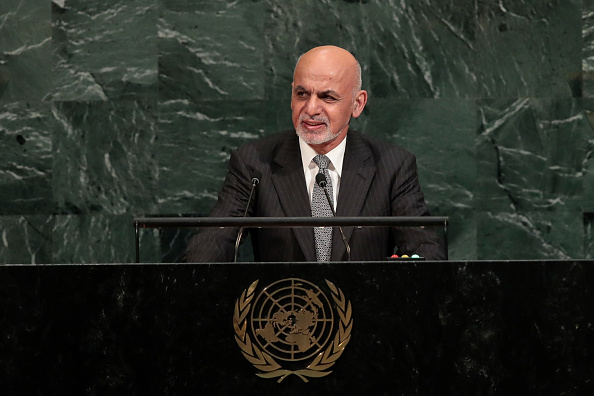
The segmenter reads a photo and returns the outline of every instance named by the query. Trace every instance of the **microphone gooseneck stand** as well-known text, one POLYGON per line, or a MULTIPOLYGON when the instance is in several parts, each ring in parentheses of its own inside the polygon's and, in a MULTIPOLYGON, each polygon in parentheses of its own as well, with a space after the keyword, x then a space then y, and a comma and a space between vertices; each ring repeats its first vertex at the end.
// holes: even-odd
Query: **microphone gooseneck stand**
MULTIPOLYGON (((258 178, 254 177, 251 181, 252 181, 252 185, 250 193, 246 207, 243 217, 246 217, 249 209, 254 191, 259 182, 258 178)), ((240 229, 238 233, 235 245, 234 256, 234 262, 237 262, 239 247, 244 228, 240 226, 240 229)))

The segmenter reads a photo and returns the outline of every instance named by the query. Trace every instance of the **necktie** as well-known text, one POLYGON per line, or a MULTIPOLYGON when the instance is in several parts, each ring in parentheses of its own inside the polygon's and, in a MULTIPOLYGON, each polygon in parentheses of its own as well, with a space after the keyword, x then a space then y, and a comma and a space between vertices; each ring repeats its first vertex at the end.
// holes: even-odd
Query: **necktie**
MULTIPOLYGON (((314 231, 316 250, 317 262, 326 262, 330 261, 332 246, 332 227, 314 227, 314 231)), ((314 184, 311 207, 312 217, 332 217, 333 215, 327 199, 323 190, 316 182, 314 184)), ((328 166, 330 161, 327 156, 318 154, 314 157, 313 161, 319 166, 319 173, 323 173, 326 179, 327 183, 326 187, 333 203, 333 191, 332 182, 328 170, 328 166)))

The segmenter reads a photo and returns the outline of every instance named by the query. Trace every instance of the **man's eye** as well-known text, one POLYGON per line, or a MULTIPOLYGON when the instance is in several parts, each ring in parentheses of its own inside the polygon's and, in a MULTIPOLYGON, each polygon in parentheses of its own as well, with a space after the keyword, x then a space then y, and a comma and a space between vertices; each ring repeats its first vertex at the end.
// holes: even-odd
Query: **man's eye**
POLYGON ((300 92, 296 92, 296 96, 302 98, 307 96, 307 93, 303 91, 298 91, 300 92))

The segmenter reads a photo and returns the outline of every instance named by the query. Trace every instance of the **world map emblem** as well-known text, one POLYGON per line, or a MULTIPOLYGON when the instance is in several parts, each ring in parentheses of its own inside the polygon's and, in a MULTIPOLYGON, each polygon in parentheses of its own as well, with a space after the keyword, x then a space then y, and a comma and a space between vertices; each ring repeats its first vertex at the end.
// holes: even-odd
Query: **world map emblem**
POLYGON ((250 285, 236 302, 233 320, 236 340, 245 358, 253 364, 259 371, 256 375, 265 378, 278 378, 278 383, 290 375, 296 375, 307 383, 309 377, 322 377, 331 373, 330 369, 342 354, 350 339, 353 324, 351 303, 347 301, 342 291, 326 279, 326 285, 330 291, 331 299, 315 284, 299 278, 287 278, 270 284, 256 295, 258 279, 250 285))

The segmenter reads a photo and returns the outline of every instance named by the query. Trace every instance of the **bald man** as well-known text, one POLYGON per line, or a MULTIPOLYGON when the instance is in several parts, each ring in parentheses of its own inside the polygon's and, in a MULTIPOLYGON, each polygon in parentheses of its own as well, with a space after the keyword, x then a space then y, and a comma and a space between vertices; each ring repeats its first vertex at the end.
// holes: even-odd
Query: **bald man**
MULTIPOLYGON (((429 215, 418 181, 415 156, 402 148, 379 141, 349 128, 351 118, 360 116, 367 102, 367 92, 361 89, 361 68, 351 53, 339 47, 325 46, 312 49, 300 57, 295 68, 292 85, 291 107, 294 130, 286 131, 243 146, 232 152, 227 175, 211 217, 241 216, 245 214, 254 176, 260 180, 252 202, 247 211, 248 216, 265 217, 303 217, 332 215, 330 205, 316 182, 317 173, 323 173, 336 216, 424 216, 429 215)), ((341 261, 347 259, 347 251, 340 234, 327 227, 325 229, 289 228, 250 230, 255 260, 282 262, 313 261, 341 261)), ((393 254, 417 254, 429 260, 443 260, 445 255, 433 230, 420 228, 344 227, 343 231, 351 251, 351 261, 369 261, 384 260, 393 254)), ((233 261, 237 228, 209 229, 205 228, 190 240, 186 254, 186 262, 233 261)))

